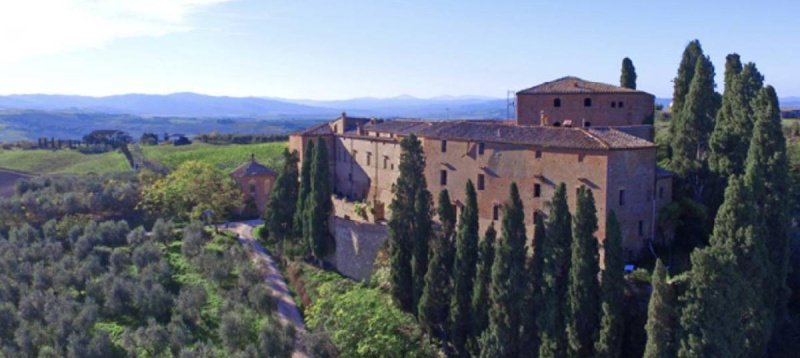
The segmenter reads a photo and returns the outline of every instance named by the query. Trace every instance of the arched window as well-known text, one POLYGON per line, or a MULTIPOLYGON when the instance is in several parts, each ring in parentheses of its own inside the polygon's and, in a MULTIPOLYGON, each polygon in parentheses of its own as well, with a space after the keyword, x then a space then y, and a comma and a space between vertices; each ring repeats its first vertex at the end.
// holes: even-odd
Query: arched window
POLYGON ((591 98, 585 98, 584 101, 584 106, 586 107, 590 107, 592 106, 592 102, 591 98))
POLYGON ((553 105, 555 107, 561 107, 561 100, 560 98, 556 98, 555 100, 554 98, 553 105))

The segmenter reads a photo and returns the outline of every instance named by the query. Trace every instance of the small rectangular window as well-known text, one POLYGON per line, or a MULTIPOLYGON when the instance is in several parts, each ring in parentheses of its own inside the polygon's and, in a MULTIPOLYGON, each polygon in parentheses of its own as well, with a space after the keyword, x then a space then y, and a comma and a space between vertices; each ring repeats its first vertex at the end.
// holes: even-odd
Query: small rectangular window
POLYGON ((619 109, 620 108, 624 107, 624 102, 619 102, 618 105, 619 109))
POLYGON ((493 220, 499 220, 499 205, 495 204, 493 207, 493 220))
POLYGON ((484 178, 484 174, 478 174, 478 182, 477 187, 478 185, 478 190, 484 190, 485 186, 484 178))
POLYGON ((388 162, 389 158, 388 157, 384 157, 383 165, 383 169, 387 169, 388 167, 388 162))
POLYGON ((369 166, 371 165, 371 159, 372 153, 370 152, 366 152, 367 156, 366 165, 369 166))
POLYGON ((442 140, 441 143, 441 152, 443 152, 443 153, 447 151, 447 142, 446 140, 442 140))
POLYGON ((478 154, 483 156, 485 148, 485 143, 482 142, 478 144, 478 154))
POLYGON ((625 191, 624 189, 619 191, 619 205, 621 206, 625 205, 625 191))
POLYGON ((639 236, 643 236, 644 234, 644 223, 641 219, 638 223, 638 230, 639 236))
POLYGON ((447 170, 441 170, 440 173, 440 185, 447 185, 447 170))
POLYGON ((542 152, 540 150, 536 150, 535 154, 535 158, 539 159, 540 158, 542 157, 542 152))
POLYGON ((578 162, 583 162, 585 155, 583 154, 578 154, 578 162))
POLYGON ((541 185, 539 184, 534 184, 534 193, 533 193, 535 198, 539 198, 541 195, 541 185))

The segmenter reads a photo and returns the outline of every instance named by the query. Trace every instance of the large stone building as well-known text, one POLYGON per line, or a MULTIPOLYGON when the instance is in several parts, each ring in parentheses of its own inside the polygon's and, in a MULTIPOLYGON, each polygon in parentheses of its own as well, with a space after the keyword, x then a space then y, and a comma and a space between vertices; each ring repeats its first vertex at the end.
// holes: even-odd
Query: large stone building
MULTIPOLYGON (((533 232, 533 215, 538 212, 547 214, 546 206, 560 182, 567 184, 570 208, 575 208, 575 192, 581 185, 590 188, 595 196, 600 228, 596 234, 599 239, 605 238, 605 217, 610 210, 615 211, 622 227, 626 254, 630 260, 638 256, 657 235, 656 212, 671 200, 671 178, 669 173, 656 167, 656 147, 652 141, 652 126, 642 125, 648 110, 653 111, 653 95, 567 77, 518 93, 518 121, 452 121, 384 120, 351 117, 343 114, 336 120, 290 135, 290 148, 301 153, 310 139, 323 139, 328 146, 335 193, 346 201, 365 201, 373 209, 373 222, 388 217, 386 210, 393 197, 392 187, 399 175, 400 139, 412 133, 420 138, 426 158, 425 178, 434 199, 443 188, 448 190, 458 208, 464 201, 464 186, 469 179, 477 188, 481 228, 501 219, 501 206, 507 199, 511 182, 518 184, 525 208, 528 231, 533 232), (545 92, 555 82, 559 88, 575 81, 584 87, 603 89, 602 93, 567 94, 563 91, 545 92), (615 92, 621 93, 612 100, 624 103, 631 111, 622 113, 620 120, 599 105, 615 92), (539 109, 537 102, 552 101, 553 96, 562 100, 558 112, 539 109), (578 97, 590 98, 597 112, 587 109, 578 97), (538 110, 539 121, 532 121, 528 116, 538 110), (545 100, 532 100, 532 96, 541 96, 545 100), (556 113, 573 113, 561 117, 556 113)), ((337 216, 350 216, 337 206, 337 216)))

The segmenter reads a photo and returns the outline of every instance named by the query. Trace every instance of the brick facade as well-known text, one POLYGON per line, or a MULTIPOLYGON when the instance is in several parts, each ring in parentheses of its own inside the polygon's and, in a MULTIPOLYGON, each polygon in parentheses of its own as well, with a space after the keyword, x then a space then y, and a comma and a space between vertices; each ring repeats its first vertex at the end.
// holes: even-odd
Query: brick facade
MULTIPOLYGON (((610 128, 582 128, 528 127, 494 121, 437 122, 412 121, 385 121, 343 116, 325 125, 290 136, 290 147, 300 152, 309 138, 323 138, 329 147, 332 161, 334 192, 349 201, 363 200, 385 212, 393 197, 392 188, 399 175, 400 139, 412 132, 421 140, 426 159, 425 176, 429 190, 435 199, 441 190, 447 189, 457 207, 464 203, 464 190, 467 180, 471 180, 477 188, 481 231, 494 221, 500 221, 502 214, 500 207, 508 198, 510 183, 517 182, 525 209, 525 217, 530 239, 533 231, 533 213, 538 211, 545 215, 556 186, 563 182, 568 188, 568 202, 572 211, 575 207, 575 191, 583 184, 592 190, 597 206, 599 229, 596 235, 601 241, 605 236, 605 219, 609 210, 615 210, 623 231, 623 244, 628 259, 635 259, 657 235, 656 211, 671 201, 671 179, 666 172, 656 167, 656 146, 636 133, 653 133, 647 128, 637 128, 632 136, 629 131, 610 128)), ((591 117, 595 123, 614 122, 601 117, 591 117)), ((636 98, 650 98, 650 109, 652 113, 652 95, 640 96, 636 98)))

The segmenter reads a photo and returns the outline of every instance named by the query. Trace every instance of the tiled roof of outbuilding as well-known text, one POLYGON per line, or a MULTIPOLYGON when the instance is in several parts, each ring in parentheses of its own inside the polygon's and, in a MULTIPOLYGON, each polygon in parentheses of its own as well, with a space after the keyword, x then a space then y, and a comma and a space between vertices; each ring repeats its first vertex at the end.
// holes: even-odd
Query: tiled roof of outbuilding
POLYGON ((646 93, 641 91, 603 83, 589 81, 576 77, 568 76, 552 81, 543 83, 533 87, 519 91, 517 94, 559 94, 582 93, 646 93))
POLYGON ((232 177, 245 177, 267 175, 273 176, 277 176, 277 173, 271 169, 259 163, 252 157, 250 160, 235 169, 231 174, 232 177))
POLYGON ((404 135, 412 133, 422 137, 455 140, 497 142, 530 145, 553 148, 572 149, 621 149, 652 148, 655 144, 612 128, 593 128, 589 129, 562 127, 522 126, 512 125, 498 121, 443 121, 439 122, 411 121, 385 121, 381 123, 369 124, 363 128, 368 131, 374 131, 404 135))

